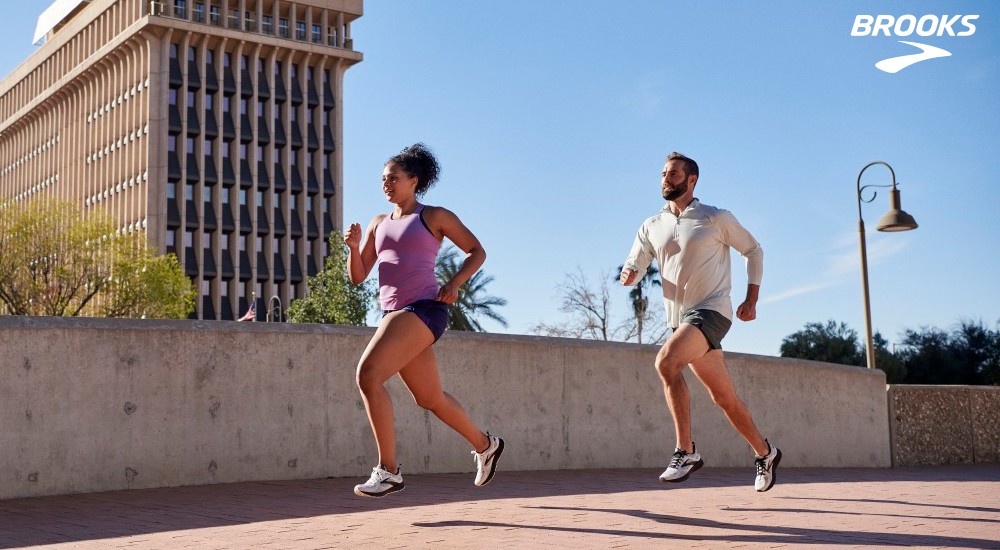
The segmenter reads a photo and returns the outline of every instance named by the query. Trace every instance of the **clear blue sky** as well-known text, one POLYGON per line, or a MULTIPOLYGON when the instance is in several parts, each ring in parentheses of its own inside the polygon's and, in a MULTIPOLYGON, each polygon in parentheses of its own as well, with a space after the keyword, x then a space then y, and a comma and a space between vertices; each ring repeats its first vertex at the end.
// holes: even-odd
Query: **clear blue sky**
MULTIPOLYGON (((383 160, 410 143, 423 140, 436 151, 443 165, 442 179, 424 201, 453 209, 480 238, 490 256, 484 268, 495 280, 490 293, 507 299, 508 329, 486 323, 495 332, 525 333, 533 324, 560 320, 558 287, 567 272, 582 268, 592 281, 622 262, 640 222, 663 206, 658 179, 665 155, 675 149, 697 159, 702 169, 696 195, 706 203, 730 209, 765 247, 765 273, 756 322, 737 322, 725 343, 729 350, 776 356, 782 339, 812 321, 842 320, 862 334, 864 326, 858 253, 856 180, 860 169, 873 160, 887 161, 895 170, 905 208, 921 225, 915 232, 883 234, 873 228, 889 206, 886 192, 861 208, 867 225, 873 324, 891 342, 898 342, 904 328, 951 328, 961 319, 981 320, 994 327, 1000 318, 1000 300, 997 217, 1000 191, 1000 2, 793 2, 514 0, 503 2, 382 0, 365 2, 365 15, 351 28, 355 46, 366 59, 346 72, 344 96, 345 222, 366 222, 389 207, 379 190, 383 160), (857 14, 978 14, 975 35, 963 37, 851 37, 857 14), (920 42, 949 50, 953 56, 921 62, 892 75, 875 69, 876 61, 917 51, 898 40, 920 42)), ((47 2, 4 0, 0 73, 7 74, 32 52, 34 21, 47 2)), ((864 173, 863 184, 889 184, 889 171, 877 166, 864 173)), ((740 297, 746 281, 742 260, 734 254, 734 288, 740 297)), ((626 315, 626 289, 611 287, 618 317, 626 315)))

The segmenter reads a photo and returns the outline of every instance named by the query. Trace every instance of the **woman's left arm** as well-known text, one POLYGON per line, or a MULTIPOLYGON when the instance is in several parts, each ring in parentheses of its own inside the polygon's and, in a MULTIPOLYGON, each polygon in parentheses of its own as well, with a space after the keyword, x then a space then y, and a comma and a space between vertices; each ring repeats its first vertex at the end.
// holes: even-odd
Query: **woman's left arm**
POLYGON ((437 300, 450 304, 457 300, 459 288, 475 274, 486 260, 486 253, 478 239, 462 222, 454 213, 442 207, 426 207, 424 211, 425 219, 433 233, 440 239, 446 237, 467 255, 461 267, 453 277, 439 289, 437 300))

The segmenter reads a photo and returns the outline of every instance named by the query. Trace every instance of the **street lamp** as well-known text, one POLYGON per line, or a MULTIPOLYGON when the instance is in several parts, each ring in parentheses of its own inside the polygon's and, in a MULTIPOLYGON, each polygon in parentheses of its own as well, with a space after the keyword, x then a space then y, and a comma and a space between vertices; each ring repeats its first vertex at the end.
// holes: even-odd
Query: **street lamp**
POLYGON ((861 186, 861 176, 869 168, 877 164, 883 165, 889 169, 892 179, 890 198, 890 210, 880 218, 876 227, 878 231, 894 232, 911 230, 918 227, 915 219, 900 208, 900 197, 893 169, 889 164, 881 161, 874 161, 865 166, 859 173, 857 181, 857 186, 860 250, 865 313, 867 367, 873 370, 876 366, 872 330, 870 306, 865 230, 861 212, 861 202, 872 202, 878 192, 873 192, 872 197, 867 200, 862 199, 862 191, 870 187, 890 187, 890 185, 871 185, 861 186))

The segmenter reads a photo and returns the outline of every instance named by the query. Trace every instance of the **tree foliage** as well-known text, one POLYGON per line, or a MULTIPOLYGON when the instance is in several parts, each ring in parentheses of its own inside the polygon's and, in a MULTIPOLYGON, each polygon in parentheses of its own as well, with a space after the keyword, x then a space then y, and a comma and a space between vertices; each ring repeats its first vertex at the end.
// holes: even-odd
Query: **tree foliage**
MULTIPOLYGON (((458 299, 449 306, 449 322, 448 329, 455 330, 485 332, 479 318, 491 319, 506 328, 507 322, 494 308, 505 306, 507 303, 506 299, 487 295, 486 287, 494 278, 487 275, 480 269, 464 284, 458 289, 458 299)), ((458 249, 450 245, 441 250, 437 256, 435 271, 438 282, 442 285, 447 283, 462 267, 458 249)))
POLYGON ((839 323, 829 319, 825 325, 820 323, 807 323, 804 329, 794 333, 784 338, 781 344, 780 353, 781 357, 789 357, 856 366, 861 366, 864 362, 864 353, 859 343, 857 333, 843 322, 839 323))
MULTIPOLYGON (((962 320, 951 332, 933 327, 924 327, 919 330, 905 329, 898 351, 888 349, 888 344, 881 334, 875 332, 873 339, 876 357, 876 367, 885 371, 888 383, 987 385, 1000 385, 1000 329, 991 329, 980 322, 962 320)), ((865 365, 865 353, 855 331, 846 325, 830 320, 825 325, 818 323, 808 323, 804 329, 786 337, 782 342, 781 356, 792 357, 852 365, 865 365)))
POLYGON ((176 258, 155 256, 140 235, 116 235, 110 219, 96 214, 84 217, 76 205, 62 201, 39 199, 22 206, 0 207, 0 303, 8 314, 57 316, 184 317, 194 308, 193 291, 176 258))
POLYGON ((308 292, 305 297, 292 301, 286 314, 290 323, 318 323, 361 326, 365 326, 368 314, 374 307, 377 290, 373 279, 366 280, 361 285, 355 285, 350 282, 347 269, 348 251, 340 232, 333 232, 329 237, 329 253, 321 271, 307 280, 308 292))
POLYGON ((991 330, 981 322, 962 320, 950 333, 940 329, 923 327, 920 331, 906 330, 898 353, 907 370, 907 382, 917 384, 945 384, 1000 385, 1000 330, 991 330))

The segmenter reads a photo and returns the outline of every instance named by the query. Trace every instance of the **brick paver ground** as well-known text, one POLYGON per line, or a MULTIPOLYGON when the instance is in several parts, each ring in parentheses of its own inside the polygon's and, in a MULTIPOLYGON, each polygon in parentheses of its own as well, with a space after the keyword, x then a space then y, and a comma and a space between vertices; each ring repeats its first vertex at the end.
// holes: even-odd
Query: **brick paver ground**
POLYGON ((116 492, 0 501, 0 548, 32 547, 106 549, 110 548, 211 549, 246 548, 287 549, 361 548, 502 548, 506 549, 557 548, 879 548, 905 546, 921 548, 1000 548, 1000 465, 882 469, 781 469, 777 486, 766 494, 753 492, 751 469, 702 469, 682 484, 660 484, 655 470, 608 470, 517 472, 500 471, 489 487, 474 488, 471 474, 406 475, 406 490, 380 499, 360 499, 351 493, 352 486, 364 478, 263 482, 116 492))

